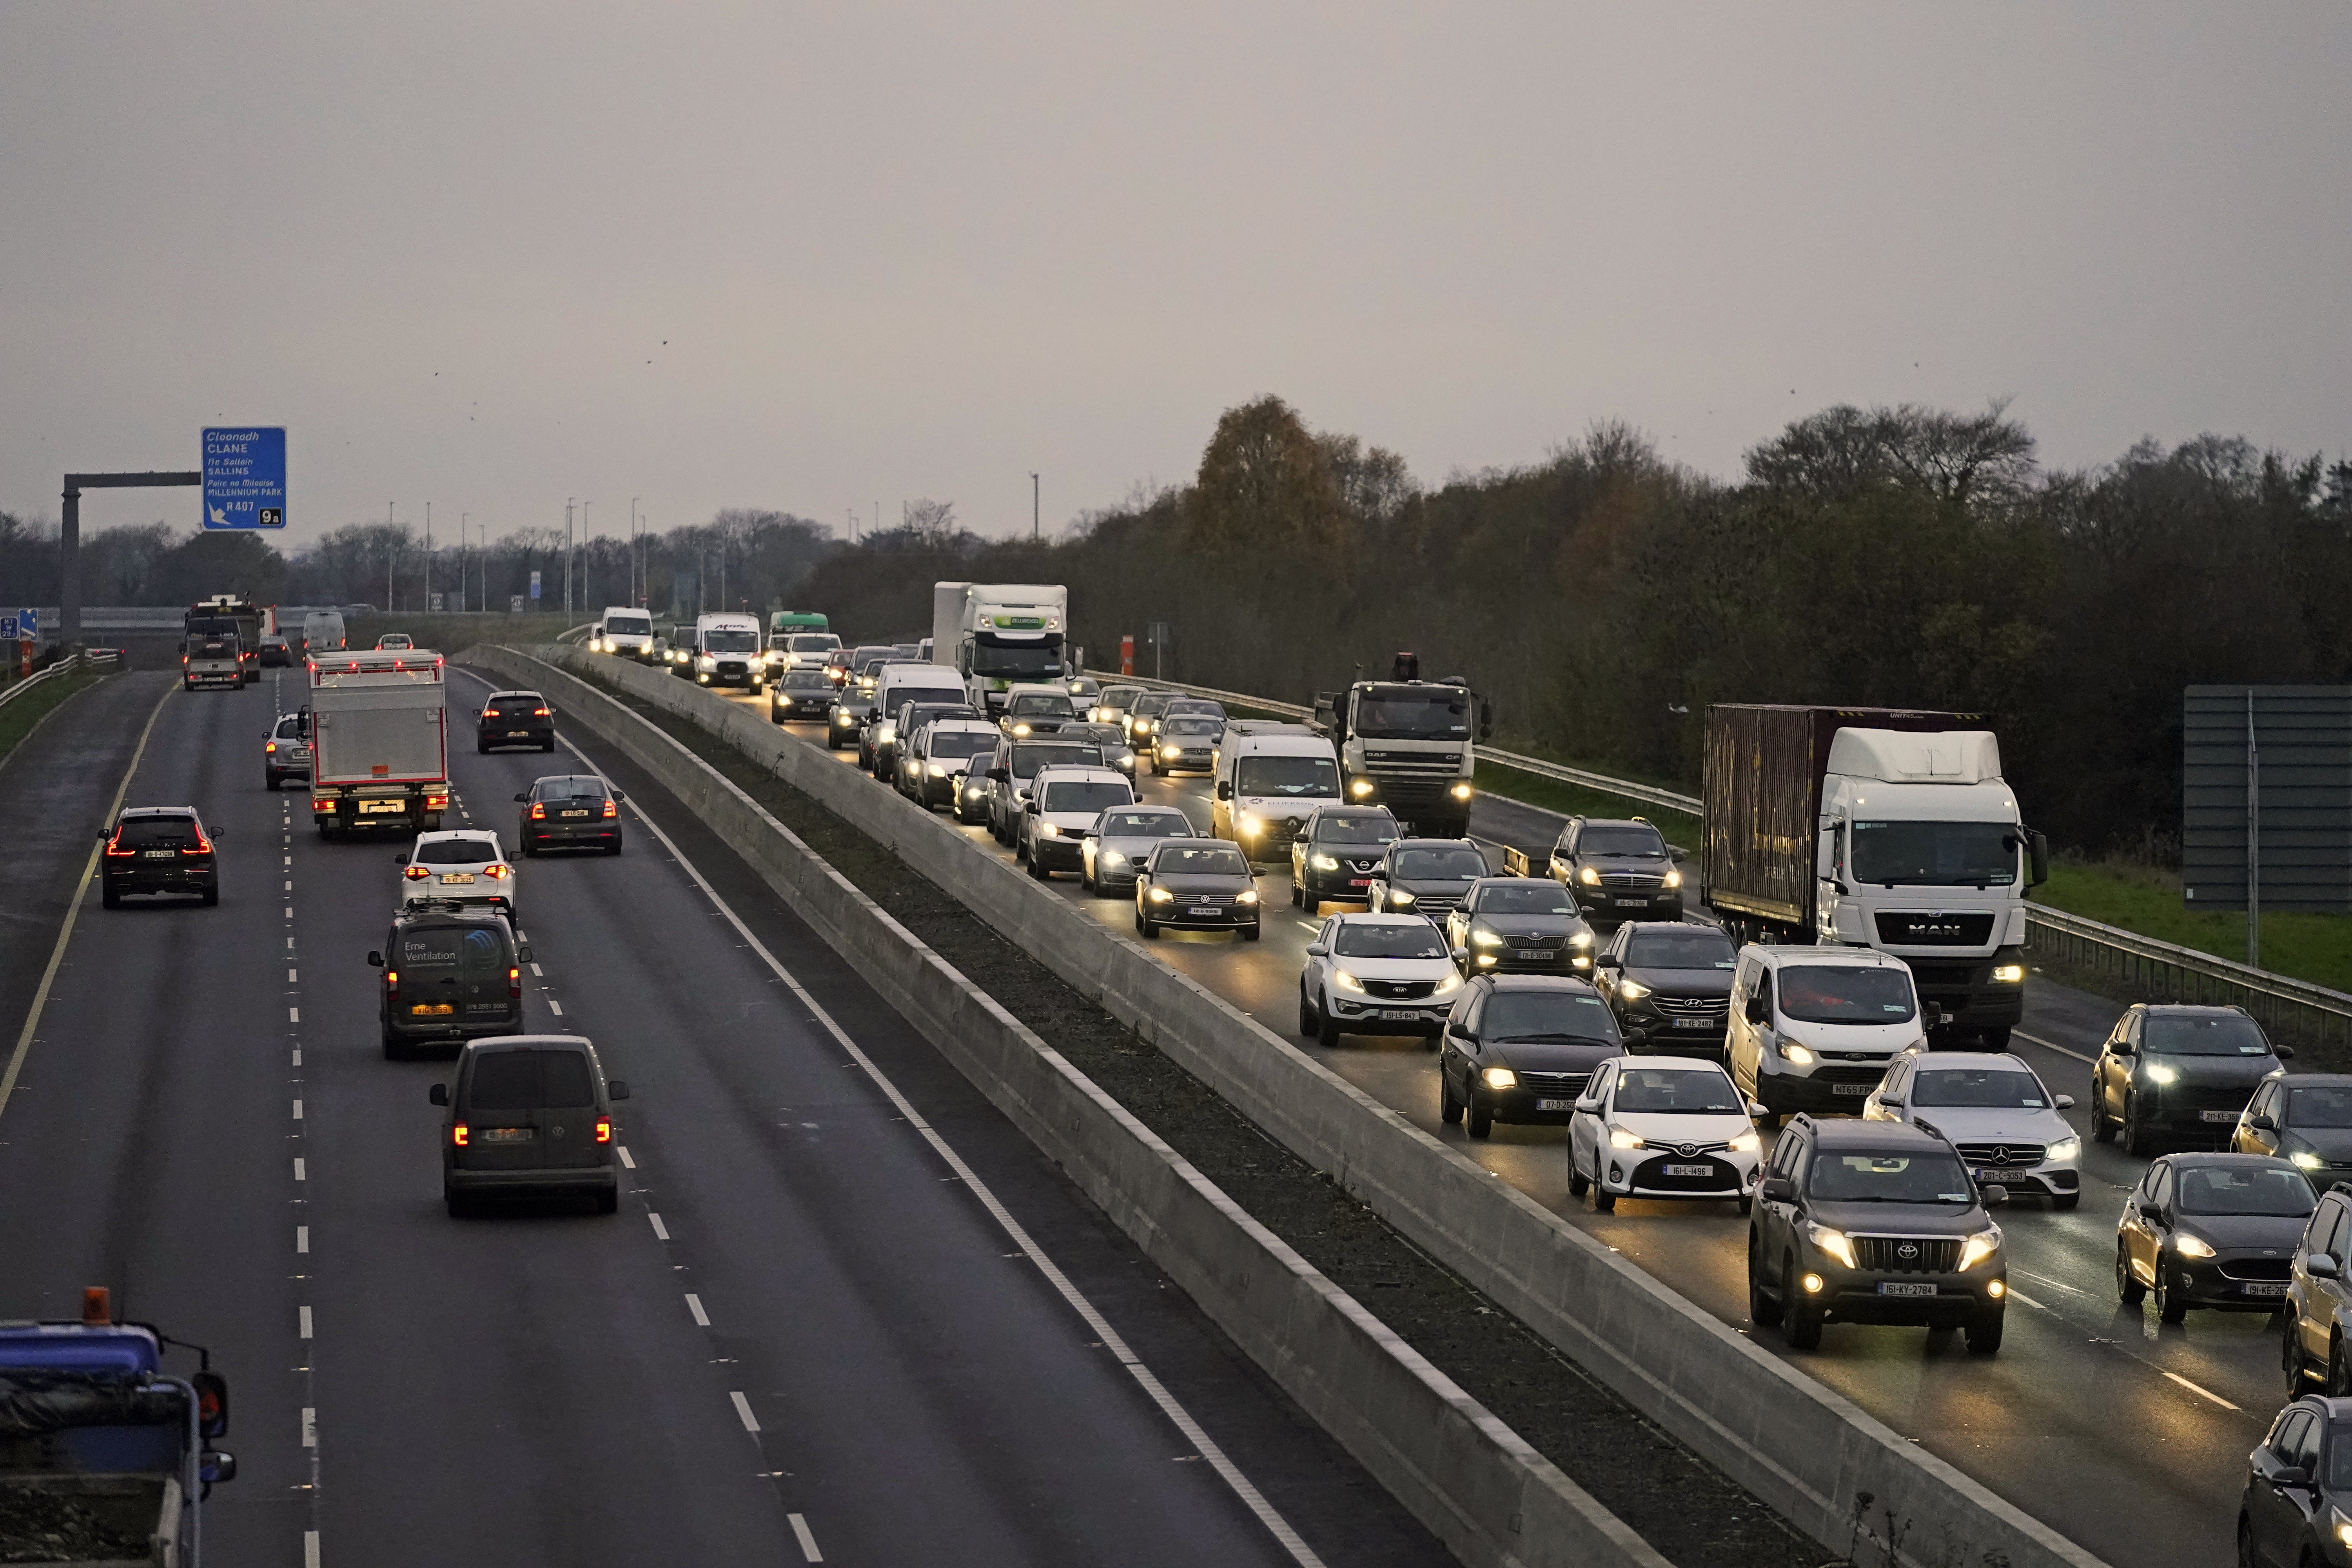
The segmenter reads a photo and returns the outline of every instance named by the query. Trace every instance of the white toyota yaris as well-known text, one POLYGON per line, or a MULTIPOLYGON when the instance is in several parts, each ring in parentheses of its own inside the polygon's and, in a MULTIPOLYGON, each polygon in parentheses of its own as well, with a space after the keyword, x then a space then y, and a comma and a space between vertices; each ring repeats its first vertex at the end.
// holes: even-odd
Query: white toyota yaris
POLYGON ((1709 1058, 1643 1056, 1621 1058, 1603 1063, 1576 1107, 1570 1131, 1570 1191, 1575 1196, 1591 1191, 1596 1209, 1612 1211, 1618 1198, 1732 1200, 1748 1213, 1762 1145, 1748 1106, 1723 1068, 1709 1058))

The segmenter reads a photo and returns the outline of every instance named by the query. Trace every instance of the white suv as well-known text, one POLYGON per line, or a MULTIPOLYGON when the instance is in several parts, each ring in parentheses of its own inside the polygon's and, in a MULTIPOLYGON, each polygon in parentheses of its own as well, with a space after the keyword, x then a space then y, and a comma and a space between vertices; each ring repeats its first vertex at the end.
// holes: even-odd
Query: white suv
POLYGON ((1349 913, 1332 916, 1307 947, 1300 981, 1300 1032, 1329 1048, 1342 1034, 1417 1036, 1434 1045, 1465 984, 1438 928, 1423 917, 1349 913))
POLYGON ((1110 768, 1084 765, 1050 765, 1038 769, 1033 779, 1030 797, 1017 826, 1016 858, 1026 860, 1032 877, 1044 881, 1056 869, 1084 874, 1083 837, 1102 812, 1135 803, 1134 787, 1123 773, 1110 768))
POLYGON ((517 871, 504 855, 497 834, 482 830, 451 830, 419 833, 411 851, 394 857, 403 868, 399 903, 404 910, 435 900, 488 905, 517 921, 517 871))
POLYGON ((2053 1094, 2026 1062, 2011 1054, 1942 1051, 1896 1059, 1884 1081, 1865 1100, 1863 1115, 1868 1120, 1907 1121, 1952 1142, 1979 1185, 2000 1184, 2012 1197, 2049 1197, 2061 1211, 2076 1208, 2080 1195, 2080 1138, 2061 1112, 2074 1106, 2071 1096, 2053 1094))
POLYGON ((1910 970, 1897 959, 1868 949, 1749 944, 1739 954, 1729 998, 1727 1059, 1733 1079, 1749 1099, 1761 1104, 1767 1127, 1797 1111, 1858 1113, 1899 1055, 1926 1048, 1920 1005, 1910 970))

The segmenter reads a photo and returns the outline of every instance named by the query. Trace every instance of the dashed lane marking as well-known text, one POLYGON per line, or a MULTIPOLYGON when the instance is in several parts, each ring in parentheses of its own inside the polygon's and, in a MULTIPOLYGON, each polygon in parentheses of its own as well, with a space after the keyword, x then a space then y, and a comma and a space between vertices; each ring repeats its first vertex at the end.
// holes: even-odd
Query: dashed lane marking
POLYGON ((2167 1371, 2162 1373, 2163 1376, 2196 1394, 2225 1409, 2235 1412, 2242 1410, 2240 1406, 2185 1378, 2175 1373, 2167 1371))
POLYGON ((299 1121, 304 1120, 303 1102, 301 1099, 297 1098, 292 1100, 293 1111, 293 1119, 299 1121))
POLYGON ((625 1168, 633 1170, 636 1168, 635 1163, 629 1151, 625 1146, 616 1145, 616 1151, 621 1161, 625 1168))
POLYGON ((563 1009, 559 1002, 551 997, 547 999, 547 1004, 552 1015, 558 1017, 563 1016, 563 1009))
POLYGON ((684 1299, 697 1325, 707 1329, 710 1326, 710 1321, 698 1295, 693 1293, 687 1293, 684 1299))
POLYGON ((806 1562, 813 1563, 822 1563, 824 1559, 817 1546, 812 1531, 803 1514, 795 1512, 787 1515, 806 1562))
POLYGON ((310 1240, 309 1226, 299 1225, 296 1228, 296 1251, 299 1254, 308 1254, 310 1250, 310 1240))
POLYGON ((741 1423, 747 1433, 759 1434, 761 1428, 744 1394, 740 1391, 730 1391, 730 1397, 741 1423))
POLYGON ((2095 1057, 2012 1028, 2012 1035, 2032 1044, 2085 1063, 2096 1062, 2095 1057))
POLYGON ((648 1217, 652 1228, 658 1238, 665 1241, 671 1239, 669 1235, 659 1214, 649 1211, 648 1217))
POLYGON ((313 1319, 311 1307, 306 1303, 299 1307, 299 1337, 306 1342, 313 1339, 313 1319))
POLYGON ((293 1162, 294 1171, 294 1180, 299 1183, 307 1181, 306 1161, 301 1157, 296 1157, 293 1162))
POLYGON ((303 1407, 301 1414, 301 1446, 306 1448, 317 1447, 316 1415, 315 1407, 303 1407))

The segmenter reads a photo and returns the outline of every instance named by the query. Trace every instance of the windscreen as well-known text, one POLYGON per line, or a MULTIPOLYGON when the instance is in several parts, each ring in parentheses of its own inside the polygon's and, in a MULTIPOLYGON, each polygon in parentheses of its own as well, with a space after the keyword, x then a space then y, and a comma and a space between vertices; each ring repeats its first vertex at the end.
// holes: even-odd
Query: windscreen
POLYGON ((1401 837, 1398 825, 1393 817, 1385 813, 1368 815, 1328 816, 1319 818, 1314 836, 1314 842, 1343 845, 1385 846, 1401 837))
POLYGON ((1457 689, 1374 689, 1360 697, 1355 706, 1353 731, 1367 739, 1413 739, 1434 740, 1466 738, 1469 732, 1469 699, 1467 693, 1457 689))
POLYGON ((1482 855, 1474 848, 1448 849, 1406 849, 1396 852, 1392 875, 1399 879, 1419 880, 1469 879, 1488 875, 1488 868, 1482 855))
POLYGON ((1006 710, 1014 715, 1075 717, 1075 708, 1069 697, 1058 694, 1025 693, 1013 697, 1006 710))
POLYGON ((788 651, 799 654, 809 654, 828 652, 839 647, 839 638, 830 634, 799 634, 791 636, 787 639, 788 651))
POLYGON ((1915 1009, 1909 972, 1895 968, 1800 965, 1783 968, 1779 974, 1780 1011, 1792 1020, 1815 1023, 1898 1024, 1912 1019, 1915 1009))
POLYGON ((2320 1128, 2352 1128, 2352 1089, 2333 1088, 2290 1089, 2284 1123, 2292 1127, 2320 1128))
POLYGON ((1096 702, 1100 708, 1125 710, 1140 693, 1140 689, 1129 687, 1109 687, 1103 689, 1097 696, 1096 702))
POLYGON ((1569 915, 1574 911, 1567 890, 1558 883, 1541 882, 1499 884, 1478 890, 1473 910, 1480 914, 1569 915))
POLYGON ((1192 837, 1189 820, 1179 814, 1164 811, 1111 811, 1102 821, 1099 831, 1105 837, 1142 838, 1192 837))
POLYGON ((2014 1069, 1969 1068, 1936 1068, 1918 1071, 1911 1099, 1916 1105, 2007 1109, 2047 1109, 2049 1102, 2038 1079, 2030 1072, 2014 1069))
POLYGON ((1576 840, 1576 854, 1654 858, 1666 858, 1667 851, 1663 837, 1654 828, 1640 825, 1588 826, 1581 830, 1576 840))
POLYGON ((1169 718, 1160 728, 1163 736, 1214 738, 1222 733, 1224 721, 1213 716, 1192 715, 1181 715, 1169 718))
POLYGON ((821 670, 796 670, 788 672, 782 677, 782 684, 785 689, 793 690, 814 689, 829 690, 833 683, 825 672, 821 670))
POLYGON ((1810 1194, 1820 1200, 1965 1205, 1975 1202, 1975 1188, 1959 1163, 1950 1153, 1905 1154, 1854 1152, 1819 1152, 1811 1162, 1810 1194))
POLYGON ((475 1063, 467 1097, 468 1110, 479 1111, 589 1108, 595 1103, 593 1080, 584 1055, 575 1050, 506 1050, 483 1054, 475 1063))
POLYGON ((854 673, 863 675, 870 671, 878 662, 894 656, 894 649, 887 647, 865 647, 857 649, 851 658, 851 668, 854 673))
POLYGON ((2144 1024, 2143 1048, 2154 1054, 2183 1056, 2257 1056, 2268 1054, 2270 1047, 2256 1023, 2243 1015, 2169 1016, 2152 1013, 2144 1024))
POLYGON ((389 966, 404 975, 404 984, 414 979, 453 975, 470 982, 503 979, 509 965, 504 937, 487 926, 427 925, 412 927, 399 933, 389 966))
POLYGON ((543 802, 570 801, 603 801, 606 788, 595 776, 551 776, 538 781, 534 790, 534 798, 543 802))
POLYGON ((1158 876, 1213 875, 1249 876, 1247 865, 1237 848, 1226 844, 1205 844, 1181 847, 1163 847, 1155 851, 1150 869, 1158 876))
POLYGON ((891 712, 900 712, 908 704, 925 704, 946 708, 969 709, 966 694, 958 689, 893 687, 885 699, 891 712))
POLYGON ((411 858, 413 863, 422 865, 474 865, 499 859, 499 851, 494 839, 479 837, 467 837, 457 838, 419 841, 411 858))
POLYGON ((984 633, 974 637, 971 653, 971 667, 974 674, 994 677, 1014 677, 1055 674, 1061 669, 1061 649, 1058 637, 1040 642, 1002 643, 984 633))
POLYGON ((1239 759, 1235 772, 1235 793, 1244 796, 1333 797, 1339 794, 1336 764, 1330 759, 1313 756, 1256 756, 1239 759))
POLYGON ((1857 881, 1885 886, 1967 886, 1983 888, 2011 885, 2016 880, 2018 865, 2017 828, 1997 822, 1937 822, 1855 821, 1852 830, 1852 874, 1857 881))
POLYGON ((1165 716, 1171 719, 1181 715, 1202 716, 1223 721, 1227 717, 1221 704, 1211 700, 1195 699, 1177 699, 1171 701, 1163 710, 1165 716))
POLYGON ((1496 990, 1489 996, 1481 1017, 1480 1033, 1486 1043, 1590 1041, 1614 1046, 1621 1039, 1607 1004, 1591 992, 1548 989, 1496 990))
POLYGON ((2304 1173, 2289 1168, 2248 1166, 2191 1166, 2179 1171, 2178 1207, 2184 1214, 2299 1217, 2309 1215, 2315 1205, 2315 1194, 2304 1173))
POLYGON ((1087 742, 1106 746, 1115 746, 1124 749, 1126 742, 1121 732, 1116 726, 1105 724, 1083 723, 1065 726, 1055 733, 1064 739, 1087 742))
POLYGON ((636 636, 651 636, 651 624, 649 616, 638 615, 635 616, 611 616, 605 619, 605 629, 608 635, 636 636))
POLYGON ((123 848, 196 847, 198 841, 194 822, 180 817, 151 817, 126 820, 121 823, 116 837, 123 848))
POLYGON ((1707 928, 1689 927, 1681 929, 1638 932, 1629 939, 1625 958, 1628 966, 1655 969, 1734 969, 1737 963, 1736 949, 1723 933, 1707 928))
POLYGON ((1441 934, 1425 921, 1395 924, 1349 921, 1341 923, 1335 938, 1335 954, 1343 957, 1399 959, 1443 959, 1447 953, 1441 934))
POLYGON ((1622 1071, 1613 1102, 1616 1111, 1696 1114, 1741 1113, 1745 1110, 1732 1083, 1720 1070, 1632 1068, 1622 1071))
POLYGON ((1129 803, 1133 798, 1133 791, 1122 782, 1051 781, 1044 788, 1040 804, 1041 811, 1052 813, 1097 813, 1113 806, 1129 803))
POLYGON ((929 740, 928 752, 931 759, 937 761, 969 759, 992 748, 996 738, 990 732, 950 731, 932 733, 929 740))
POLYGON ((740 654, 759 651, 759 636, 753 631, 733 628, 710 628, 703 633, 703 647, 705 652, 713 654, 729 653, 740 654))
POLYGON ((1100 748, 1093 746, 1043 743, 1027 743, 1013 746, 1010 770, 1016 778, 1029 778, 1041 767, 1058 763, 1076 765, 1102 765, 1100 748))
POLYGON ((275 731, 275 739, 301 739, 303 735, 303 721, 298 716, 289 716, 279 720, 275 731))

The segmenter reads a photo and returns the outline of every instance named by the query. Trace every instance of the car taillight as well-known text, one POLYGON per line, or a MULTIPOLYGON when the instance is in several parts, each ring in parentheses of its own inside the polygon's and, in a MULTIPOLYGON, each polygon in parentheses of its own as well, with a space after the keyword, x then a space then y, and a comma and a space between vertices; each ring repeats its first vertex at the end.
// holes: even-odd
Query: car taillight
POLYGON ((615 818, 617 815, 617 805, 614 801, 608 799, 604 803, 603 816, 608 819, 615 818))
POLYGON ((396 990, 398 976, 396 970, 387 969, 384 977, 388 990, 396 990))
POLYGON ((199 834, 195 847, 182 847, 181 853, 184 855, 210 855, 213 851, 213 846, 208 838, 199 834))
POLYGON ((273 741, 267 742, 265 748, 266 753, 275 753, 278 749, 277 743, 273 741))
POLYGON ((533 710, 533 716, 546 717, 551 715, 551 710, 543 707, 533 710))
POLYGON ((129 858, 137 854, 134 849, 121 847, 120 830, 108 843, 105 853, 110 857, 129 858))
POLYGON ((509 966, 509 997, 519 999, 521 995, 521 988, 520 983, 520 968, 515 966, 509 966))
POLYGON ((403 876, 409 879, 424 879, 431 874, 422 866, 412 865, 404 868, 403 876))
POLYGON ((481 714, 481 718, 486 721, 497 719, 500 716, 495 708, 486 708, 481 714))
POLYGON ((608 1117, 599 1116, 596 1121, 595 1129, 595 1141, 599 1143, 606 1143, 611 1142, 612 1134, 611 1122, 608 1117))
POLYGON ((483 869, 483 874, 496 879, 503 879, 513 875, 512 868, 505 864, 486 866, 483 869))
POLYGON ((544 820, 546 816, 545 808, 543 804, 533 804, 530 814, 531 820, 544 820))
POLYGON ((453 1145, 458 1147, 468 1147, 470 1128, 466 1124, 461 1122, 452 1124, 451 1132, 453 1145))

